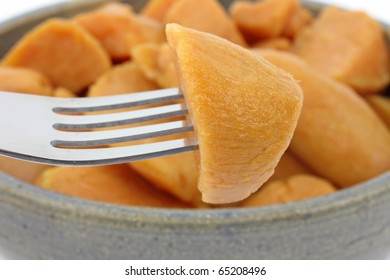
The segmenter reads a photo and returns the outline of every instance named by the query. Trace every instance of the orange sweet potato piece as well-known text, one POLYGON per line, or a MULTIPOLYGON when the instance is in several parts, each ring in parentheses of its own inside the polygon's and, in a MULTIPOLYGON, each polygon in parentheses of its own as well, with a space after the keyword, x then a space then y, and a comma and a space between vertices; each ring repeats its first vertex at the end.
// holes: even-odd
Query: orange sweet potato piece
POLYGON ((200 155, 200 177, 198 187, 202 193, 202 200, 207 203, 220 204, 242 200, 258 189, 272 174, 277 163, 289 144, 298 119, 302 102, 302 91, 289 74, 275 67, 248 50, 219 37, 175 24, 168 24, 166 28, 168 41, 177 55, 181 88, 185 96, 198 139, 200 155))
POLYGON ((152 90, 157 89, 157 85, 152 81, 145 77, 145 76, 138 66, 138 65, 133 62, 124 62, 126 63, 119 64, 115 66, 103 75, 97 79, 93 85, 92 84, 86 96, 91 97, 112 95, 136 92, 152 90))
POLYGON ((93 167, 59 167, 51 168, 42 173, 36 181, 37 185, 45 189, 67 195, 85 199, 109 203, 121 204, 135 206, 178 208, 188 207, 187 205, 168 195, 156 189, 148 183, 126 165, 116 165, 93 167))
POLYGON ((136 171, 149 181, 151 182, 157 187, 194 206, 202 206, 201 199, 201 194, 197 188, 199 172, 198 171, 198 161, 195 153, 193 152, 186 153, 140 161, 129 163, 136 171))
POLYGON ((229 40, 237 44, 245 46, 247 44, 234 23, 221 4, 216 0, 181 0, 173 3, 166 15, 164 19, 164 23, 177 23, 183 26, 214 34, 229 40))
POLYGON ((1 171, 18 179, 29 183, 33 183, 40 173, 48 167, 47 165, 40 164, 19 160, 2 156, 0 156, 0 171, 1 171))
POLYGON ((77 97, 75 93, 72 92, 66 88, 60 87, 54 89, 53 94, 54 97, 65 98, 73 98, 77 97))
POLYGON ((243 1, 234 1, 230 9, 230 12, 234 21, 247 40, 251 42, 261 39, 278 37, 282 32, 289 19, 291 14, 297 9, 298 4, 298 0, 266 0, 257 2, 243 1))
POLYGON ((315 172, 342 187, 347 187, 362 182, 379 175, 384 172, 390 170, 390 132, 383 122, 364 100, 349 87, 318 72, 307 64, 300 58, 288 53, 271 50, 262 50, 257 52, 275 65, 291 73, 299 81, 304 93, 304 101, 301 115, 290 146, 292 152, 298 157, 310 168, 315 172))
POLYGON ((149 0, 142 10, 141 13, 143 15, 158 21, 162 23, 167 12, 172 5, 176 0, 149 0))
POLYGON ((27 93, 41 95, 45 95, 50 96, 52 91, 52 87, 50 82, 47 77, 38 71, 33 69, 18 67, 10 67, 0 66, 0 91, 6 91, 20 93, 27 93))
POLYGON ((133 48, 131 54, 133 59, 140 67, 148 78, 156 82, 159 86, 163 88, 167 88, 178 87, 179 84, 174 57, 174 53, 166 43, 160 44, 149 43, 147 44, 141 44, 133 48))
POLYGON ((291 39, 293 39, 306 27, 310 24, 312 23, 313 17, 313 16, 309 10, 303 7, 299 6, 290 16, 287 22, 282 31, 282 36, 285 36, 291 39))
POLYGON ((126 41, 130 49, 139 44, 148 42, 161 43, 165 41, 165 38, 163 25, 146 17, 141 16, 137 16, 135 19, 134 30, 126 36, 126 41))
POLYGON ((390 64, 389 52, 385 37, 381 27, 378 22, 371 18, 365 12, 354 12, 341 10, 335 7, 331 7, 323 10, 314 23, 297 37, 293 48, 293 52, 300 56, 316 69, 325 74, 331 77, 349 85, 361 94, 369 94, 381 91, 390 81, 390 74, 389 70, 390 64))
POLYGON ((274 49, 278 50, 287 51, 290 49, 292 44, 290 40, 284 37, 278 37, 274 38, 266 39, 256 42, 250 47, 255 48, 259 48, 274 49))
POLYGON ((49 78, 54 86, 60 86, 65 87, 74 92, 77 92, 84 88, 94 81, 97 77, 110 68, 110 62, 107 55, 96 40, 83 29, 76 24, 62 19, 51 19, 46 21, 25 35, 6 55, 2 63, 4 66, 25 67, 35 69, 41 72, 49 78))
POLYGON ((127 12, 118 12, 112 9, 108 9, 103 7, 104 8, 99 9, 79 15, 74 18, 74 21, 83 27, 99 41, 113 60, 121 60, 129 58, 129 48, 131 48, 138 43, 147 42, 161 42, 164 40, 163 29, 160 23, 148 18, 136 14, 129 11, 127 12))
POLYGON ((368 97, 367 96, 366 100, 370 106, 374 109, 381 119, 385 122, 389 129, 390 129, 390 98, 378 95, 373 95, 368 97))
POLYGON ((97 10, 115 14, 120 15, 124 15, 126 16, 134 13, 133 7, 129 4, 118 2, 111 2, 104 4, 97 9, 97 10))
POLYGON ((311 174, 312 172, 295 156, 288 150, 283 154, 283 155, 275 169, 274 173, 267 182, 267 183, 278 180, 285 179, 294 175, 301 174, 311 174))
POLYGON ((300 174, 288 178, 284 180, 275 181, 267 184, 261 188, 258 192, 246 200, 242 205, 244 207, 252 207, 286 203, 300 201, 307 199, 335 193, 336 189, 330 182, 325 179, 311 175, 304 174, 300 174))
POLYGON ((139 67, 143 72, 146 77, 151 80, 156 81, 159 74, 158 56, 159 50, 159 44, 153 43, 143 43, 145 44, 140 44, 134 47, 131 51, 131 56, 133 60, 139 67))
POLYGON ((157 60, 157 64, 160 70, 160 74, 157 78, 157 82, 160 86, 164 88, 179 87, 179 81, 176 66, 175 56, 173 51, 167 43, 161 44, 159 50, 157 60))

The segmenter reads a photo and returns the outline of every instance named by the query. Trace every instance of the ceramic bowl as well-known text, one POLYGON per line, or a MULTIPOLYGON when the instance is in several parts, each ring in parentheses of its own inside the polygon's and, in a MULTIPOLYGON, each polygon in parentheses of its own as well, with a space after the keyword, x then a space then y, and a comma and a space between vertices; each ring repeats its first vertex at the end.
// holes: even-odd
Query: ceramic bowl
MULTIPOLYGON (((175 210, 129 207, 93 202, 49 192, 0 173, 0 251, 6 258, 25 259, 352 259, 389 258, 390 251, 390 172, 374 179, 349 189, 330 195, 295 203, 257 208, 208 210, 175 210)), ((50 16, 69 16, 95 6, 90 0, 60 4, 29 13, 0 25, 0 56, 4 53, 19 37, 35 24, 50 16)), ((305 2, 314 11, 319 9, 321 5, 305 2)), ((144 1, 131 1, 137 9, 141 7, 144 1)), ((226 4, 231 1, 222 1, 226 4)))

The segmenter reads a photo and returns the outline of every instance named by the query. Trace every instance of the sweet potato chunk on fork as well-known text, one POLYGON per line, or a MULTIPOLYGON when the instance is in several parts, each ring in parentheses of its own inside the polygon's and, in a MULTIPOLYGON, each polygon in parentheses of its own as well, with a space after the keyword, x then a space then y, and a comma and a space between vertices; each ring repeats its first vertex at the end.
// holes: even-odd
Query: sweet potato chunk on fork
POLYGON ((290 141, 297 122, 302 104, 302 92, 295 80, 287 73, 258 57, 248 50, 219 37, 175 24, 168 24, 166 28, 168 41, 174 50, 177 57, 181 88, 186 99, 199 143, 200 159, 200 167, 199 188, 202 193, 202 200, 207 203, 220 204, 236 202, 246 198, 268 180, 290 141))

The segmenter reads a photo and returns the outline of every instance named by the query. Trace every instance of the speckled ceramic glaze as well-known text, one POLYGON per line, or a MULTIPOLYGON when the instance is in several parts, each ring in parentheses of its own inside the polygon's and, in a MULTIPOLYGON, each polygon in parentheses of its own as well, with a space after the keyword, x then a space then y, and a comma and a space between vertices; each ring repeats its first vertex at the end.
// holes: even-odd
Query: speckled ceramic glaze
MULTIPOLYGON (((389 258, 390 251, 390 172, 360 185, 331 195, 296 203, 259 208, 212 210, 173 210, 127 207, 92 202, 48 192, 4 175, 0 173, 0 249, 7 258, 26 259, 350 259, 389 258)), ((74 3, 62 4, 32 13, 0 25, 0 55, 30 27, 48 16, 56 15, 69 16, 93 6, 91 2, 86 3, 74 3)), ((130 1, 139 8, 144 1, 130 1)), ((316 5, 308 4, 311 8, 316 9, 316 5)))

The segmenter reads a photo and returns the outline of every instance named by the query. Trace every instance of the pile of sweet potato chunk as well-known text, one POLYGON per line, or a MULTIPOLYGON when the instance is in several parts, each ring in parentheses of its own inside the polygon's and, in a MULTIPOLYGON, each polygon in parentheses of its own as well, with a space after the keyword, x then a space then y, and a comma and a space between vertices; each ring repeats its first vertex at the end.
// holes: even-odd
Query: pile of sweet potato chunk
MULTIPOLYGON (((347 11, 334 7, 324 7, 316 17, 296 0, 234 1, 227 11, 217 0, 150 0, 139 13, 128 4, 112 2, 71 18, 51 18, 41 23, 19 40, 0 61, 0 90, 59 97, 91 97, 153 90, 163 88, 180 87, 175 58, 166 40, 165 25, 174 22, 186 27, 213 34, 249 50, 289 73, 298 81, 304 95, 303 108, 291 144, 282 157, 272 177, 252 196, 233 205, 247 207, 286 203, 329 194, 371 179, 390 170, 390 98, 385 94, 390 82, 390 65, 389 50, 385 33, 380 24, 363 11, 347 11)), ((18 161, 4 157, 0 157, 0 170, 43 188, 64 194, 103 202, 137 206, 176 208, 203 208, 216 207, 202 202, 198 184, 198 152, 187 153, 118 165, 95 167, 53 167, 18 161)))

